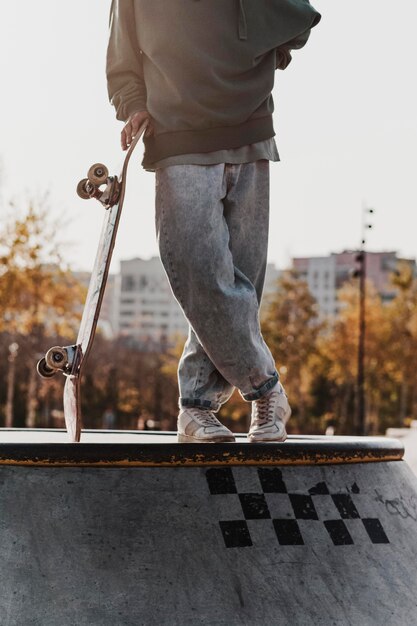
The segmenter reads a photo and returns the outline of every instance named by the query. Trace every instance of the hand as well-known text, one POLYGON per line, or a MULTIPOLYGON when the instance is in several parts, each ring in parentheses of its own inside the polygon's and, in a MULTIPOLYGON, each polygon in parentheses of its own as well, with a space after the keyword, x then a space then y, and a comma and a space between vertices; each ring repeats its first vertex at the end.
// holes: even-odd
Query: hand
POLYGON ((145 136, 149 136, 153 134, 153 129, 151 117, 147 111, 142 111, 134 113, 130 116, 125 125, 121 133, 121 145, 123 150, 127 150, 135 136, 144 122, 148 119, 148 126, 145 132, 145 136))

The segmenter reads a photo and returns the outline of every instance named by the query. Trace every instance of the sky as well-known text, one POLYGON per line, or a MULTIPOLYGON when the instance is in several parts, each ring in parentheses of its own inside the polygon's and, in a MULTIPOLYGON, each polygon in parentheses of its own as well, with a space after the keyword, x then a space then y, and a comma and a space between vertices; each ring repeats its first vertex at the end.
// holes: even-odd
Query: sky
MULTIPOLYGON (((288 266, 293 256, 322 256, 360 245, 363 206, 374 208, 373 229, 367 235, 368 250, 395 250, 404 257, 417 257, 417 189, 416 182, 417 118, 417 84, 415 79, 417 3, 413 0, 369 0, 346 3, 339 0, 318 0, 312 3, 323 15, 304 50, 294 52, 292 64, 283 72, 277 72, 274 94, 276 108, 275 125, 281 162, 271 165, 271 206, 269 260, 281 268, 288 266)), ((65 227, 60 239, 68 243, 64 253, 72 268, 88 270, 92 267, 102 222, 102 209, 97 202, 79 200, 74 190, 93 162, 105 162, 113 174, 119 172, 123 157, 119 141, 121 127, 106 96, 105 61, 110 0, 71 0, 71 4, 49 0, 22 0, 15 2, 0 0, 1 15, 0 30, 0 216, 2 221, 15 210, 9 207, 10 199, 23 206, 31 198, 40 198, 48 191, 52 216, 64 218, 65 227)), ((154 175, 140 169, 141 149, 130 166, 127 196, 111 269, 117 272, 119 260, 136 257, 147 258, 158 254, 154 225, 154 175)))

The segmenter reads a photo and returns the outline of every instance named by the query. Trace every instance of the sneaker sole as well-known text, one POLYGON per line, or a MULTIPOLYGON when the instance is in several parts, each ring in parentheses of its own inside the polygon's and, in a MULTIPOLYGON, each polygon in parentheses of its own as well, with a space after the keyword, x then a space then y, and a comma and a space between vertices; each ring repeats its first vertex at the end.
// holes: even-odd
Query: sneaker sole
POLYGON ((247 438, 250 443, 258 443, 279 442, 285 442, 287 438, 287 434, 285 430, 284 432, 280 437, 272 438, 264 438, 253 436, 248 435, 247 438))
POLYGON ((178 443, 216 443, 231 442, 235 442, 235 436, 225 436, 207 439, 198 438, 181 434, 178 434, 177 437, 178 443))

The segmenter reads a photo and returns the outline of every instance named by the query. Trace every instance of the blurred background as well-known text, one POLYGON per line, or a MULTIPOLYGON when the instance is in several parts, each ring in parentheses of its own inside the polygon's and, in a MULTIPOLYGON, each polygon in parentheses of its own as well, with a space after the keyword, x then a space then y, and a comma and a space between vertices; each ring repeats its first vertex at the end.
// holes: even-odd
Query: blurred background
MULTIPOLYGON (((293 404, 292 433, 385 433, 387 428, 408 428, 417 418, 415 375, 417 368, 417 329, 415 144, 417 137, 414 28, 417 6, 412 0, 399 0, 395 7, 384 0, 369 0, 358 8, 328 0, 314 2, 323 17, 304 50, 295 52, 288 70, 277 73, 275 91, 277 144, 282 161, 272 166, 269 265, 261 312, 263 333, 277 360, 277 366, 293 404)), ((102 161, 116 174, 123 158, 119 142, 121 124, 116 121, 106 93, 105 56, 110 3, 99 0, 73 0, 69 8, 51 0, 25 1, 3 5, 0 27, 1 114, 0 119, 0 341, 0 424, 10 426, 63 427, 62 398, 63 376, 45 382, 36 375, 35 363, 50 346, 74 343, 101 227, 102 209, 98 203, 81 201, 75 194, 76 185, 94 161, 102 161)), ((140 149, 130 167, 130 182, 98 334, 83 387, 85 427, 175 429, 177 406, 176 366, 188 327, 172 296, 159 260, 154 229, 154 176, 140 169, 140 149)), ((220 413, 224 422, 238 432, 247 430, 250 408, 236 393, 220 413)))

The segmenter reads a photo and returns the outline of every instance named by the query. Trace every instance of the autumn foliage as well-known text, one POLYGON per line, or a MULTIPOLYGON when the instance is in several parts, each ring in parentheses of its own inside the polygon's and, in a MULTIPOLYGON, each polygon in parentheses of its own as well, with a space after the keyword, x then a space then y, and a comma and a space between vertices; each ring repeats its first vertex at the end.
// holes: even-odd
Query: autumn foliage
MULTIPOLYGON (((13 426, 62 426, 62 375, 44 382, 36 374, 36 362, 49 346, 73 344, 77 332, 86 290, 77 283, 65 262, 65 247, 61 242, 62 227, 49 219, 46 201, 30 203, 26 210, 10 214, 0 227, 0 347, 4 356, 0 361, 0 424, 5 425, 7 415, 12 415, 13 426)), ((321 319, 316 304, 306 285, 294 271, 287 271, 277 281, 275 293, 265 301, 261 309, 263 335, 276 359, 276 365, 294 408, 289 431, 308 434, 323 433, 331 425, 337 434, 350 434, 354 432, 357 403, 357 374, 359 295, 357 280, 346 283, 339 293, 340 311, 336 319, 321 319)), ((86 427, 102 428, 104 412, 112 412, 116 418, 115 426, 119 428, 145 427, 175 429, 178 397, 176 369, 184 338, 179 337, 159 353, 146 351, 126 338, 109 340, 98 333, 83 381, 83 409, 86 427)), ((397 295, 390 303, 383 303, 370 282, 366 288, 365 382, 367 430, 370 434, 383 433, 387 427, 404 425, 409 419, 417 419, 417 393, 414 378, 417 367, 417 282, 409 265, 402 265, 392 276, 397 295)), ((247 431, 250 418, 250 406, 236 391, 220 412, 220 419, 236 431, 247 431)))
MULTIPOLYGON (((298 279, 294 272, 288 272, 278 281, 276 294, 266 311, 263 320, 264 336, 278 360, 277 365, 293 405, 292 431, 306 433, 323 433, 330 424, 338 434, 351 434, 355 432, 355 420, 357 408, 357 385, 359 322, 359 287, 356 279, 346 283, 339 292, 340 311, 336 319, 321 321, 306 283, 298 279)), ((417 418, 417 397, 414 380, 417 364, 417 283, 408 264, 400 265, 391 278, 397 289, 397 296, 390 303, 383 303, 370 282, 366 286, 365 387, 367 432, 371 434, 384 433, 387 427, 404 425, 408 420, 417 418)))

